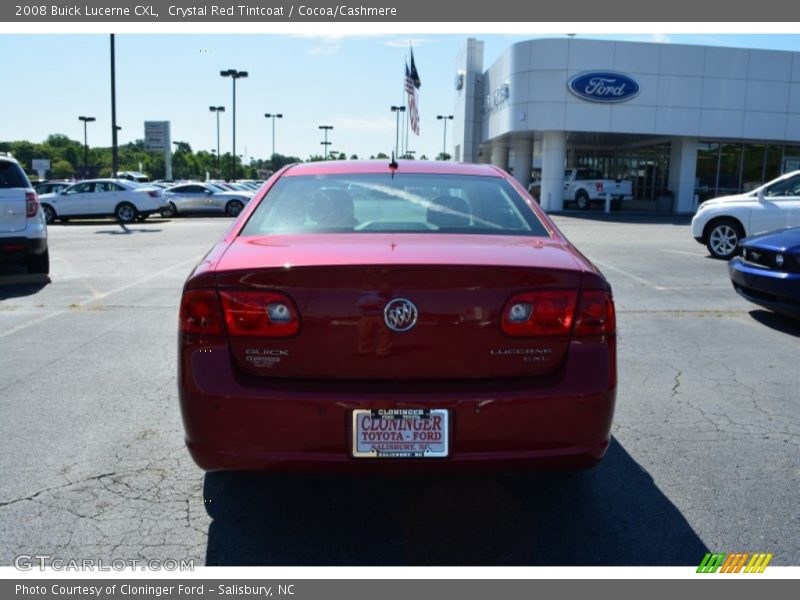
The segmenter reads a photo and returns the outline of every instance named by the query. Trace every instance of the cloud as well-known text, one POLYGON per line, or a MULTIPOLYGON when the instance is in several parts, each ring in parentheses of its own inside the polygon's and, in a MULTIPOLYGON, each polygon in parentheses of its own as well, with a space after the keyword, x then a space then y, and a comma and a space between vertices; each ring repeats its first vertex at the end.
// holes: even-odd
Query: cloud
POLYGON ((395 48, 408 48, 409 44, 412 46, 421 46, 436 42, 436 40, 429 38, 419 38, 405 39, 397 38, 384 41, 384 45, 395 48))

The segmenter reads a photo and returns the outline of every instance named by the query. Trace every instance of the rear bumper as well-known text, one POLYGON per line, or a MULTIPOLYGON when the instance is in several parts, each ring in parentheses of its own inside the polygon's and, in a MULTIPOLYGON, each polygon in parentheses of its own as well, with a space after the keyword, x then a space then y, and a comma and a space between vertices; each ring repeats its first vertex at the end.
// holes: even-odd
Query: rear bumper
POLYGON ((179 345, 179 392, 187 445, 195 462, 205 470, 239 470, 244 469, 353 471, 360 472, 398 470, 420 471, 489 468, 591 466, 601 459, 608 447, 616 393, 616 359, 615 340, 572 342, 565 365, 555 374, 530 380, 406 382, 347 382, 281 381, 244 376, 233 370, 225 340, 183 339, 179 345), (450 457, 435 459, 358 459, 352 457, 352 410, 359 408, 421 408, 447 408, 450 416, 450 457))
POLYGON ((25 262, 30 255, 42 255, 47 249, 47 238, 6 237, 0 237, 0 263, 18 263, 25 262))
POLYGON ((781 272, 748 265, 739 256, 729 262, 728 268, 731 281, 737 293, 748 301, 778 313, 800 318, 800 274, 781 272))

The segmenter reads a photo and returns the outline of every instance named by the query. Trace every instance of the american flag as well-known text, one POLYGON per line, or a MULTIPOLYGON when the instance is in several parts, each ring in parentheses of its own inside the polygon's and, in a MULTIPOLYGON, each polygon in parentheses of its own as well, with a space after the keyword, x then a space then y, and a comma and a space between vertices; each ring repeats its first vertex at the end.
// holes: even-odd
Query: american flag
POLYGON ((409 112, 409 119, 412 131, 419 136, 419 122, 418 101, 417 90, 421 87, 421 82, 416 68, 412 49, 411 51, 411 64, 410 69, 407 63, 405 69, 405 90, 408 95, 408 99, 407 103, 409 112))

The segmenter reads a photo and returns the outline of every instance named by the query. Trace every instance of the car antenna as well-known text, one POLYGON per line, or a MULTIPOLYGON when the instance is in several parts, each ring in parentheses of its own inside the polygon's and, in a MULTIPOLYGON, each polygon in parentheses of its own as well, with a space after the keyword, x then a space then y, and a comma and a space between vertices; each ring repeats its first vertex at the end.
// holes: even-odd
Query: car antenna
POLYGON ((389 166, 392 172, 392 179, 394 176, 395 172, 398 168, 399 166, 396 160, 395 159, 395 155, 393 151, 392 153, 392 157, 389 166))

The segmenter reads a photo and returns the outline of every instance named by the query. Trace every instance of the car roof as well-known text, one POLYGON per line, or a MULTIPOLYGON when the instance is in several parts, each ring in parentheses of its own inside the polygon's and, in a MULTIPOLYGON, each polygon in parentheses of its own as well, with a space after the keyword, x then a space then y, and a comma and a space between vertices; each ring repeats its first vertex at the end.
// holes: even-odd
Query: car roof
MULTIPOLYGON (((377 159, 376 160, 324 161, 295 164, 282 174, 285 176, 301 176, 351 174, 365 174, 390 173, 390 159, 377 159)), ((396 173, 431 174, 504 177, 504 172, 494 166, 486 164, 476 164, 439 161, 405 160, 398 160, 396 173)))
POLYGON ((102 178, 97 178, 93 179, 87 179, 79 181, 74 182, 75 184, 84 183, 103 182, 126 183, 130 183, 130 181, 124 179, 102 178))

